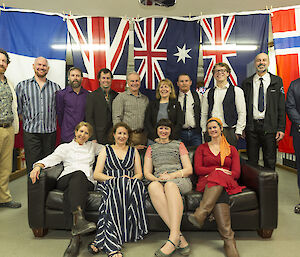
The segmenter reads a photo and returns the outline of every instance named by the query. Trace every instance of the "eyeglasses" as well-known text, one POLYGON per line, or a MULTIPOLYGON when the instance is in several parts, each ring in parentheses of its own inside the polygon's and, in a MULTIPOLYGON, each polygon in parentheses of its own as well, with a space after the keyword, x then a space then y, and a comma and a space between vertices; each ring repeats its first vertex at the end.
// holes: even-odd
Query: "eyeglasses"
POLYGON ((227 72, 227 70, 225 69, 217 69, 219 70, 214 70, 214 73, 222 73, 223 74, 227 72))

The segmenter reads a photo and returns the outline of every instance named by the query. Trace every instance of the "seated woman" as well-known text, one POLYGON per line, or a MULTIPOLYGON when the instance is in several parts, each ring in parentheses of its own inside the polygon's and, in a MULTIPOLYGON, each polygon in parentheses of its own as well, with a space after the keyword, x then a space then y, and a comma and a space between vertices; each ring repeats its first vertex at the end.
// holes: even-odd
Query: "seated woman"
POLYGON ((138 152, 135 148, 130 146, 131 130, 127 124, 120 122, 115 124, 112 130, 114 144, 106 146, 99 154, 94 174, 94 178, 98 181, 97 189, 103 194, 99 210, 99 220, 97 224, 97 234, 95 239, 88 247, 89 252, 96 254, 101 250, 113 257, 118 257, 122 256, 120 251, 123 244, 130 241, 136 241, 143 238, 148 231, 145 213, 145 196, 146 190, 140 179, 142 178, 142 171, 140 157, 138 152))
POLYGON ((211 138, 210 142, 200 145, 195 152, 194 161, 194 167, 195 173, 199 176, 196 188, 197 191, 203 192, 203 196, 199 206, 193 214, 189 215, 188 219, 191 223, 199 228, 201 228, 206 218, 210 213, 212 211, 217 224, 219 233, 224 241, 224 246, 226 257, 239 257, 234 238, 234 233, 231 228, 231 219, 230 214, 229 199, 228 195, 235 194, 241 192, 244 187, 238 185, 237 180, 240 175, 240 160, 238 152, 234 146, 229 145, 223 133, 223 125, 220 119, 214 117, 207 120, 207 130, 211 138))
POLYGON ((157 123, 156 128, 157 134, 159 138, 156 143, 148 147, 145 157, 144 164, 144 173, 146 178, 151 181, 148 189, 152 203, 157 212, 170 230, 169 238, 163 247, 159 249, 155 252, 155 255, 160 257, 169 256, 177 249, 182 255, 190 255, 190 248, 180 230, 181 221, 183 213, 183 203, 181 195, 189 192, 192 188, 192 184, 189 177, 193 171, 187 150, 182 142, 170 139, 172 138, 173 126, 171 121, 167 119, 162 119, 157 123), (152 173, 154 167, 154 173, 152 173))
POLYGON ((172 131, 174 139, 179 139, 181 131, 183 124, 183 113, 180 105, 176 98, 176 94, 172 82, 168 79, 164 79, 159 82, 156 91, 156 100, 152 101, 149 103, 145 113, 144 127, 148 135, 148 144, 154 143, 155 139, 157 139, 156 129, 156 125, 159 120, 164 119, 169 119, 173 123, 174 127, 173 131, 172 131))
POLYGON ((57 184, 57 188, 64 191, 64 212, 66 217, 67 223, 70 223, 70 214, 73 213, 73 219, 72 234, 73 236, 69 246, 66 251, 64 256, 73 256, 71 252, 78 252, 79 246, 79 239, 78 235, 90 232, 96 229, 96 225, 92 222, 86 221, 83 214, 89 190, 94 190, 94 183, 92 166, 95 160, 95 156, 98 155, 103 146, 94 142, 88 140, 93 133, 93 128, 88 122, 80 122, 75 129, 75 137, 72 142, 59 145, 52 154, 41 160, 35 163, 33 169, 29 174, 33 184, 38 180, 41 169, 47 168, 63 162, 64 169, 58 178, 57 184))

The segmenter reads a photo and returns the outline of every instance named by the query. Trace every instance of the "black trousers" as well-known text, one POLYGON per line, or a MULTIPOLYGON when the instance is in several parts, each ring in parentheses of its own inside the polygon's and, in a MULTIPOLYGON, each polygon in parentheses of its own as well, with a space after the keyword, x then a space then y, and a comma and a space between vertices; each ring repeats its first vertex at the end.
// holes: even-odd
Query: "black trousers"
POLYGON ((78 206, 85 210, 88 193, 88 191, 94 190, 94 184, 90 181, 88 180, 86 176, 82 171, 78 170, 77 170, 60 178, 57 182, 57 189, 64 191, 64 206, 70 207, 69 208, 69 214, 76 210, 77 210, 78 206))
POLYGON ((27 171, 29 174, 33 167, 33 164, 37 161, 42 159, 50 154, 55 150, 56 140, 56 132, 50 133, 29 133, 24 131, 23 134, 24 147, 25 153, 27 171))
POLYGON ((264 167, 268 168, 275 171, 276 160, 277 148, 276 138, 276 133, 266 133, 263 128, 264 124, 264 120, 254 120, 254 131, 246 131, 246 135, 247 151, 248 159, 252 164, 256 165, 258 164, 260 147, 262 147, 263 155, 264 167))
POLYGON ((293 136, 293 144, 295 152, 296 159, 297 171, 298 178, 298 182, 299 194, 300 192, 300 133, 297 133, 297 134, 293 136))

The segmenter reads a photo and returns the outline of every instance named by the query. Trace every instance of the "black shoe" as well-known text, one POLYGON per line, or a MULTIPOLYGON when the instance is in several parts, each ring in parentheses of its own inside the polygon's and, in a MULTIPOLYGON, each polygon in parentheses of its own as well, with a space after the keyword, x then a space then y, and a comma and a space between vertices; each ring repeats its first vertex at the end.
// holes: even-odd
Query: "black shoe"
POLYGON ((0 203, 0 207, 13 208, 19 208, 23 205, 20 204, 22 203, 16 202, 12 200, 12 201, 4 203, 0 203))
POLYGON ((84 217, 81 209, 77 210, 78 211, 73 212, 73 222, 74 222, 71 233, 72 235, 72 236, 84 234, 91 232, 95 230, 96 230, 96 224, 92 222, 87 221, 84 217))
POLYGON ((296 205, 294 209, 294 211, 296 214, 300 214, 300 203, 296 205))
POLYGON ((64 253, 63 257, 74 257, 78 256, 79 252, 80 244, 80 237, 78 236, 73 236, 71 239, 69 244, 67 248, 64 253))

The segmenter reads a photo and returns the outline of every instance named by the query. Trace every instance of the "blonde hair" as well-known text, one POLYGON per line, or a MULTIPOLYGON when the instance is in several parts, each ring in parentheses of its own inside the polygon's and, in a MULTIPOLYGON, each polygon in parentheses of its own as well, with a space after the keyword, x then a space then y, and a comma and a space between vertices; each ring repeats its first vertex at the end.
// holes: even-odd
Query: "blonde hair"
POLYGON ((91 137, 93 134, 93 128, 91 124, 87 122, 83 121, 82 121, 76 125, 75 130, 76 131, 77 131, 83 126, 84 126, 88 128, 89 136, 91 137))
POLYGON ((168 86, 171 90, 171 92, 169 98, 172 99, 176 99, 176 95, 174 87, 172 82, 168 79, 165 79, 161 80, 158 84, 158 85, 156 89, 156 98, 158 99, 162 98, 161 97, 159 90, 161 85, 164 84, 168 85, 168 86))

